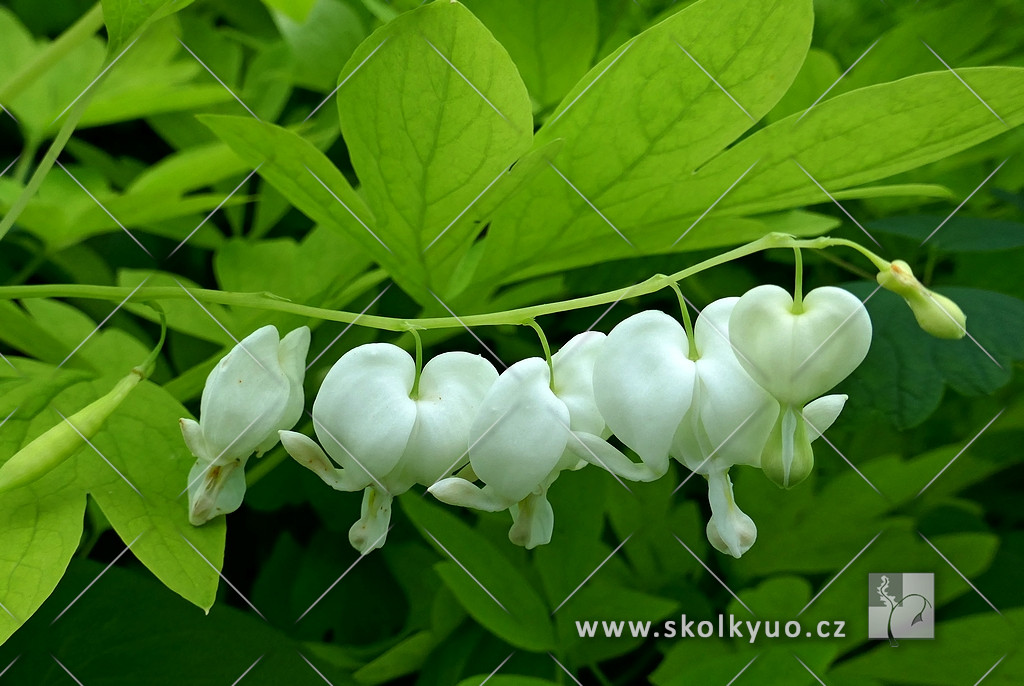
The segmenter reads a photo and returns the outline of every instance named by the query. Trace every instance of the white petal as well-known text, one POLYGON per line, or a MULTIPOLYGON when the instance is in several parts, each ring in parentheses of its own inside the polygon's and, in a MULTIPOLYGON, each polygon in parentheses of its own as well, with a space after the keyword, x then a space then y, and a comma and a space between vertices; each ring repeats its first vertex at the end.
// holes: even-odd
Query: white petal
POLYGON ((189 450, 200 462, 209 463, 213 461, 213 457, 209 455, 209 450, 202 432, 201 424, 189 418, 180 418, 179 423, 184 441, 189 450))
POLYGON ((317 443, 303 434, 290 431, 280 431, 280 439, 283 447, 294 460, 315 473, 326 483, 336 490, 345 491, 356 491, 364 488, 371 483, 366 473, 361 470, 357 472, 336 468, 330 461, 328 457, 317 443))
POLYGON ((629 481, 640 481, 644 482, 653 481, 663 476, 664 472, 657 472, 649 465, 642 463, 635 463, 605 440, 597 436, 583 432, 572 432, 567 445, 567 450, 579 459, 587 462, 629 481))
POLYGON ((662 312, 646 311, 628 318, 614 328, 603 345, 594 368, 594 393, 597 406, 612 432, 624 443, 635 451, 653 472, 662 474, 667 470, 669 453, 675 432, 691 404, 694 392, 695 366, 688 356, 689 347, 686 335, 678 322, 662 312))
POLYGON ((208 377, 201 401, 200 423, 212 458, 221 463, 247 458, 273 433, 274 437, 289 400, 289 382, 281 368, 278 358, 279 337, 275 326, 265 326, 244 339, 221 360, 208 377))
POLYGON ((289 385, 288 398, 275 429, 257 449, 257 454, 261 455, 273 448, 277 441, 277 431, 291 429, 302 415, 304 404, 303 382, 305 375, 305 366, 310 340, 310 330, 304 326, 292 331, 281 340, 278 350, 278 361, 289 385))
POLYGON ((357 474, 368 473, 373 483, 379 483, 398 463, 405 449, 416 418, 415 402, 409 397, 415 377, 415 363, 405 351, 391 344, 375 343, 360 346, 344 354, 328 373, 313 405, 314 427, 317 435, 328 454, 347 471, 357 474))
POLYGON ((361 518, 349 529, 349 538, 351 545, 363 555, 383 546, 390 526, 393 496, 386 491, 381 490, 374 486, 370 486, 365 489, 361 507, 361 518))
POLYGON ((565 403, 569 410, 571 422, 569 427, 574 431, 582 431, 601 436, 607 427, 594 399, 593 384, 593 371, 597 356, 606 338, 605 334, 593 330, 576 335, 551 357, 554 368, 554 394, 565 403))
POLYGON ((510 502, 518 502, 534 491, 556 466, 565 449, 568 438, 570 417, 567 407, 549 389, 550 376, 546 360, 530 357, 513 365, 503 372, 487 394, 470 430, 470 458, 475 473, 498 494, 510 502))
POLYGON ((803 407, 803 415, 808 427, 808 438, 812 442, 818 438, 835 422, 842 410, 848 397, 843 393, 820 397, 803 407))
POLYGON ((755 380, 784 404, 801 405, 827 391, 848 376, 864 359, 871 342, 871 324, 866 310, 859 299, 843 289, 828 287, 817 288, 804 296, 802 313, 793 314, 793 299, 787 291, 775 285, 763 285, 746 292, 734 307, 730 320, 730 336, 742 365, 755 380))
POLYGON ((553 530, 554 518, 553 509, 546 497, 546 493, 532 494, 519 503, 514 505, 510 509, 513 520, 513 525, 510 529, 508 534, 510 542, 528 549, 532 549, 538 546, 550 543, 553 530))
POLYGON ((451 505, 491 512, 503 511, 515 503, 499 496, 490 486, 482 488, 460 477, 451 477, 440 480, 426 489, 439 500, 451 505))
POLYGON ((448 352, 433 358, 424 366, 421 376, 418 397, 415 401, 417 412, 415 424, 401 461, 391 480, 408 488, 415 483, 428 486, 468 463, 469 435, 472 423, 484 398, 499 376, 492 364, 480 356, 464 352, 448 352))
POLYGON ((752 519, 741 510, 735 503, 732 483, 727 471, 717 471, 709 474, 709 499, 713 514, 707 525, 706 532, 709 540, 714 547, 721 552, 739 558, 752 546, 756 539, 757 529, 752 519))
POLYGON ((234 512, 242 505, 246 488, 244 464, 236 462, 223 465, 210 464, 197 461, 190 471, 188 491, 189 497, 189 520, 192 525, 199 526, 219 515, 234 512))

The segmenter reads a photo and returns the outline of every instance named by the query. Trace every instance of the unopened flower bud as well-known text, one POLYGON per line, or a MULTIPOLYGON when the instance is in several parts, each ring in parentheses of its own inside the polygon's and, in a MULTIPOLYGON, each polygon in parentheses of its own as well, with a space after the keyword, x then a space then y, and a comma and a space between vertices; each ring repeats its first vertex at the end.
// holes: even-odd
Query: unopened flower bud
POLYGON ((962 310, 952 300, 925 287, 914 275, 909 265, 903 260, 894 260, 887 269, 879 272, 876 278, 881 286, 902 296, 911 309, 920 327, 928 333, 936 337, 946 339, 960 339, 966 335, 966 317, 962 310))

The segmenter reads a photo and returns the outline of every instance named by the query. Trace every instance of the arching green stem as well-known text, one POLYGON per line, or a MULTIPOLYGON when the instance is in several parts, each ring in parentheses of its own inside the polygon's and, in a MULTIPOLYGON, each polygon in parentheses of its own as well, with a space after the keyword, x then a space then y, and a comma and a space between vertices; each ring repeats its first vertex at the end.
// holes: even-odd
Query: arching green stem
POLYGON ((415 343, 415 349, 416 371, 413 385, 410 396, 414 399, 418 398, 420 380, 423 366, 423 347, 421 337, 415 328, 410 328, 409 333, 413 336, 415 343))
MULTIPOLYGON (((182 287, 141 287, 132 296, 137 303, 168 299, 189 300, 193 298, 202 302, 283 312, 324 320, 358 324, 365 327, 404 333, 414 326, 420 330, 503 325, 525 325, 531 320, 541 316, 613 303, 624 298, 652 294, 672 284, 719 265, 765 250, 779 248, 795 248, 822 249, 834 246, 851 247, 867 257, 880 270, 887 269, 890 263, 853 241, 823 237, 808 239, 798 239, 786 234, 772 233, 752 242, 686 268, 668 276, 656 276, 634 285, 594 295, 493 313, 456 317, 444 317, 413 319, 377 316, 308 306, 292 302, 269 293, 239 293, 205 289, 186 290, 182 287)), ((31 298, 75 297, 115 301, 123 300, 134 291, 128 287, 65 284, 47 284, 0 287, 0 300, 31 298)))

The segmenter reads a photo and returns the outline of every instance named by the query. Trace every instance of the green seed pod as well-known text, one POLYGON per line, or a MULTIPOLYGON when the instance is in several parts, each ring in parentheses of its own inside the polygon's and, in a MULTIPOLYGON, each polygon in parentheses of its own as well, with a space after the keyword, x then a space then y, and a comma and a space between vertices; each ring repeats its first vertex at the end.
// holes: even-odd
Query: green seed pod
POLYGON ((29 484, 41 478, 60 465, 84 445, 87 439, 95 435, 112 413, 116 410, 131 391, 144 377, 143 369, 137 367, 118 382, 110 392, 51 428, 24 447, 0 467, 0 493, 29 484))

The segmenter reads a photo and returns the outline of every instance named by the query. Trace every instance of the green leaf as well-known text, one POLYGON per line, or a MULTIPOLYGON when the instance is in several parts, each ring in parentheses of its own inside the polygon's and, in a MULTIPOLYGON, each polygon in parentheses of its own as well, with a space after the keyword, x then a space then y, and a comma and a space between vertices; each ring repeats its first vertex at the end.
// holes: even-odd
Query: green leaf
POLYGON ((597 48, 598 36, 598 13, 595 0, 564 0, 560 2, 551 2, 544 0, 506 0, 502 2, 490 2, 486 0, 466 0, 465 4, 509 52, 533 98, 543 107, 556 104, 591 66, 597 48))
MULTIPOLYGON (((360 17, 349 5, 341 0, 304 0, 305 8, 275 8, 274 19, 294 61, 293 76, 296 85, 328 92, 336 83, 338 73, 366 35, 366 30, 360 17), (297 15, 304 12, 301 18, 297 15)), ((276 0, 273 5, 294 5, 298 4, 276 0)))
POLYGON ((341 671, 314 655, 315 650, 273 628, 253 613, 220 604, 206 617, 140 573, 116 565, 105 571, 103 565, 85 559, 74 562, 64 582, 43 609, 5 648, 20 657, 5 675, 13 683, 54 686, 70 682, 70 677, 53 660, 54 655, 84 684, 174 686, 185 683, 200 686, 215 686, 237 682, 315 686, 329 677, 335 686, 350 686, 353 682, 341 671), (302 659, 307 657, 323 677, 302 659), (70 605, 66 613, 51 621, 70 605))
POLYGON ((555 682, 539 678, 519 675, 507 675, 497 674, 490 678, 486 674, 465 679, 459 682, 457 686, 482 686, 485 682, 494 686, 556 686, 555 682))
POLYGON ((803 110, 815 103, 833 84, 840 76, 840 69, 833 55, 819 49, 813 48, 808 51, 806 58, 791 87, 766 117, 766 122, 771 123, 803 110))
POLYGON ((1024 247, 1024 223, 981 217, 921 215, 881 218, 866 225, 868 232, 910 238, 918 245, 927 238, 926 245, 942 253, 987 252, 1008 250, 1024 247))
MULTIPOLYGON (((967 329, 971 336, 957 341, 936 339, 921 330, 909 309, 899 296, 882 289, 865 303, 874 326, 872 345, 866 359, 845 384, 850 396, 850 408, 872 413, 874 419, 884 419, 900 430, 914 427, 925 421, 938 406, 947 385, 963 395, 972 396, 992 393, 1010 381, 1014 363, 1024 359, 1024 301, 994 292, 963 288, 940 288, 940 292, 955 301, 967 316, 967 329)), ((859 297, 865 298, 874 289, 866 284, 854 284, 847 287, 859 297)))
POLYGON ((812 18, 811 3, 803 0, 774 0, 753 5, 739 0, 703 1, 688 7, 637 36, 593 68, 565 98, 537 135, 538 145, 559 137, 566 140, 555 162, 496 214, 487 238, 487 252, 479 273, 506 276, 531 264, 531 268, 586 247, 589 262, 673 249, 672 244, 733 181, 695 197, 682 190, 697 168, 747 129, 776 104, 796 75, 810 42, 812 18), (661 206, 687 199, 701 205, 685 222, 675 219, 667 227, 661 206), (716 86, 704 69, 722 86, 716 86))
POLYGON ((192 3, 195 0, 101 0, 108 39, 108 58, 113 59, 152 22, 156 19, 176 12, 192 3))
POLYGON ((368 203, 377 219, 374 229, 381 243, 375 253, 386 252, 402 269, 393 275, 416 284, 415 295, 425 302, 436 302, 427 289, 443 290, 451 270, 465 252, 478 227, 459 218, 471 211, 476 198, 531 146, 532 119, 528 93, 507 53, 468 10, 458 3, 436 2, 404 14, 380 29, 360 46, 341 73, 338 101, 343 135, 368 203))
POLYGON ((470 615, 485 628, 509 643, 527 650, 541 651, 554 649, 555 641, 549 612, 537 592, 529 583, 488 540, 447 511, 428 503, 414 493, 401 499, 404 511, 422 532, 424 540, 437 549, 447 561, 436 564, 434 569, 470 615))

